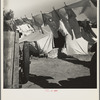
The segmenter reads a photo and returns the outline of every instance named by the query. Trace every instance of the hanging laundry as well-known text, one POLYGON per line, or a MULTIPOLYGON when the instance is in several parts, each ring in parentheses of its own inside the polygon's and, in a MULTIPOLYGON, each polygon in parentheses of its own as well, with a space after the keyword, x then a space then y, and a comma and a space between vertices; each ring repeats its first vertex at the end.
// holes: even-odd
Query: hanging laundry
POLYGON ((23 22, 28 22, 28 18, 22 18, 23 22))
POLYGON ((80 28, 78 23, 76 19, 77 18, 71 18, 69 19, 68 20, 70 25, 74 32, 76 38, 80 38, 81 36, 80 28))
POLYGON ((74 17, 75 19, 76 15, 73 11, 69 6, 65 6, 64 8, 65 8, 67 15, 68 13, 68 18, 70 18, 74 17))
POLYGON ((33 27, 37 28, 34 30, 38 30, 37 29, 41 31, 42 31, 42 35, 43 33, 42 28, 41 28, 43 24, 44 24, 43 19, 41 14, 37 14, 39 15, 33 16, 32 17, 34 20, 35 25, 33 27))
POLYGON ((70 7, 66 6, 64 7, 66 11, 66 12, 68 15, 68 20, 70 25, 74 32, 76 38, 80 38, 81 36, 80 28, 76 19, 76 15, 70 7))
POLYGON ((90 0, 82 0, 75 3, 71 3, 73 4, 67 5, 71 8, 75 8, 82 7, 82 9, 83 13, 86 9, 86 8, 91 6, 90 2, 88 1, 90 0), (83 11, 83 9, 84 9, 84 10, 83 11))
POLYGON ((32 27, 32 21, 27 18, 22 18, 23 22, 27 24, 30 24, 32 27))
POLYGON ((91 35, 93 37, 97 38, 97 37, 93 31, 92 30, 89 24, 90 22, 86 20, 83 22, 84 26, 83 24, 84 31, 91 35))
POLYGON ((36 25, 39 27, 41 27, 43 24, 43 19, 41 14, 37 14, 39 15, 33 16, 35 24, 36 25))
MULTIPOLYGON (((65 10, 64 8, 61 8, 57 10, 58 14, 60 17, 61 20, 63 17, 67 17, 68 16, 68 15, 65 10)), ((67 18, 67 19, 68 19, 69 18, 67 18)))
POLYGON ((44 22, 45 25, 49 25, 53 33, 54 37, 54 38, 58 38, 58 32, 57 34, 58 29, 57 25, 54 20, 51 13, 44 13, 46 14, 42 14, 44 21, 44 22))
POLYGON ((73 35, 73 41, 71 37, 71 36, 68 31, 64 25, 65 24, 61 21, 63 20, 60 20, 60 26, 59 30, 63 33, 64 36, 65 34, 65 41, 66 53, 67 55, 80 54, 88 54, 88 43, 83 37, 76 39, 75 34, 74 36, 74 32, 72 29, 73 35))
POLYGON ((24 23, 23 20, 19 19, 15 19, 14 22, 15 20, 16 25, 22 25, 24 23))
POLYGON ((59 28, 59 30, 62 34, 64 36, 68 35, 68 31, 67 31, 65 26, 62 20, 62 19, 58 22, 60 23, 59 28))
POLYGON ((95 42, 90 35, 85 32, 83 28, 81 30, 82 37, 87 41, 89 41, 87 42, 91 45, 93 45, 95 42))
POLYGON ((58 27, 59 27, 59 23, 60 17, 57 12, 58 11, 54 10, 52 12, 51 11, 52 17, 55 22, 57 26, 58 27))
POLYGON ((73 40, 73 35, 71 27, 68 21, 68 16, 64 8, 60 8, 62 9, 58 9, 58 12, 65 26, 72 38, 73 40))
POLYGON ((37 26, 36 26, 35 22, 36 23, 33 16, 32 15, 32 19, 30 19, 30 20, 32 24, 32 26, 36 32, 38 30, 41 29, 37 26))

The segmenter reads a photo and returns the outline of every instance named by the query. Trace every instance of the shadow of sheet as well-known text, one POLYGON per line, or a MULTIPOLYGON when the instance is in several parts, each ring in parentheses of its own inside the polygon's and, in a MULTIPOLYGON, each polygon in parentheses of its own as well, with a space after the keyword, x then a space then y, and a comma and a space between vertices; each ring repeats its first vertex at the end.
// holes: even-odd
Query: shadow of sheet
POLYGON ((31 74, 29 76, 29 81, 34 83, 34 84, 38 85, 43 88, 59 88, 60 87, 59 84, 55 83, 50 83, 49 84, 48 79, 54 79, 52 77, 46 76, 39 76, 31 74))
MULTIPOLYGON (((88 88, 97 88, 97 80, 96 75, 92 74, 90 76, 86 76, 74 78, 70 78, 65 80, 59 80, 59 82, 57 83, 49 83, 48 79, 49 81, 50 79, 54 80, 54 78, 50 76, 39 76, 31 74, 29 76, 29 81, 32 82, 37 85, 43 88, 59 88, 57 89, 61 88, 66 89, 67 88, 71 88, 69 89, 76 88, 74 89, 81 88, 79 89, 83 88, 81 89, 85 88, 83 89, 88 88)), ((76 58, 70 56, 68 57, 67 55, 67 58, 59 58, 61 59, 72 63, 75 64, 83 65, 85 67, 90 68, 90 70, 91 70, 90 66, 91 68, 91 62, 89 61, 81 61, 76 58)), ((93 69, 93 72, 95 72, 97 71, 93 69)))
POLYGON ((67 61, 74 64, 83 65, 85 67, 90 68, 90 63, 92 62, 88 61, 82 61, 76 58, 72 57, 69 57, 65 58, 59 58, 65 61, 67 61))
POLYGON ((31 74, 29 76, 29 81, 32 82, 37 85, 41 87, 42 88, 52 88, 50 89, 55 88, 57 89, 58 87, 58 89, 65 88, 63 89, 67 88, 71 88, 69 89, 76 88, 85 88, 83 89, 88 88, 96 88, 97 87, 95 78, 94 81, 91 77, 91 76, 80 77, 76 78, 70 78, 66 80, 63 80, 59 81, 59 85, 58 83, 50 83, 49 84, 48 79, 54 79, 52 77, 46 76, 39 76, 31 74))
POLYGON ((85 89, 86 88, 96 88, 97 87, 95 78, 94 81, 90 76, 86 76, 84 77, 79 77, 74 79, 70 78, 67 80, 66 80, 59 81, 59 84, 61 84, 62 89, 63 88, 81 88, 79 89, 83 88, 85 89))

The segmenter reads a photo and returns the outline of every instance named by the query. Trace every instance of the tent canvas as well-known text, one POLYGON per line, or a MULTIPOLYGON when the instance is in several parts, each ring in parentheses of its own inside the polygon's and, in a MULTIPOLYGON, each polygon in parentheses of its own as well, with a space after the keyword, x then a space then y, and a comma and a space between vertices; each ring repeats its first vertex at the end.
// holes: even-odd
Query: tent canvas
POLYGON ((38 54, 42 53, 46 53, 50 52, 53 48, 53 35, 48 25, 44 27, 42 27, 43 32, 43 34, 41 30, 36 31, 35 33, 31 33, 31 34, 27 36, 22 38, 19 40, 20 46, 22 46, 24 41, 26 41, 30 42, 31 46, 31 51, 32 49, 34 53, 40 53, 38 54))

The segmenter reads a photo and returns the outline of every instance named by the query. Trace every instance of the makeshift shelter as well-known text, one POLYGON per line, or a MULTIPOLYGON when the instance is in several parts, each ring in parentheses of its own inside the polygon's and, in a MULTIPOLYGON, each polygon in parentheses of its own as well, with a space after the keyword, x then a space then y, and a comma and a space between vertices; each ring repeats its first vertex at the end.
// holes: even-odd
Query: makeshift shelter
POLYGON ((32 33, 29 35, 20 39, 19 42, 22 49, 24 41, 28 41, 30 44, 30 50, 33 54, 33 55, 37 54, 41 54, 45 53, 43 54, 50 52, 53 48, 54 45, 53 44, 54 40, 53 42, 53 35, 49 26, 48 25, 44 27, 42 27, 43 32, 43 34, 41 30, 35 31, 37 32, 32 33))

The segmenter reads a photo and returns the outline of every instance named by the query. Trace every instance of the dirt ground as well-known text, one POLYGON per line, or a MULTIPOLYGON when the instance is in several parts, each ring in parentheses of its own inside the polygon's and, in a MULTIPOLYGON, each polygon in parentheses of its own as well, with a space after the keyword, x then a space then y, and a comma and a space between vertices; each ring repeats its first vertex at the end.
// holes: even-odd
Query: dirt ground
POLYGON ((67 56, 68 57, 63 57, 58 59, 58 58, 53 59, 49 58, 43 58, 33 57, 31 60, 30 68, 29 81, 25 84, 22 85, 22 88, 31 89, 31 88, 33 89, 40 88, 38 89, 43 88, 94 88, 96 87, 93 81, 91 81, 90 74, 90 62, 93 55, 94 54, 90 54, 86 55, 74 55, 69 57, 67 56))

